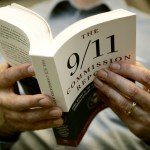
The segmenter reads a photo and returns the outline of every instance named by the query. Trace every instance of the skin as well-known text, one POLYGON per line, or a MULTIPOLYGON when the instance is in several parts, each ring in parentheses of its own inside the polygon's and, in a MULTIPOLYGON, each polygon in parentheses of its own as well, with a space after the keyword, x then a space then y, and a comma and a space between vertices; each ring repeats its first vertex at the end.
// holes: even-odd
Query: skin
POLYGON ((86 5, 94 3, 100 0, 73 0, 79 5, 86 5))
POLYGON ((14 67, 9 67, 6 63, 0 65, 0 137, 6 137, 11 136, 17 133, 24 132, 22 131, 36 130, 55 127, 63 124, 63 121, 61 117, 62 113, 62 110, 58 107, 57 107, 49 96, 43 94, 31 95, 19 95, 14 93, 14 86, 16 82, 17 81, 26 77, 30 77, 34 75, 33 67, 28 64, 18 65, 20 66, 14 67))
POLYGON ((106 102, 110 108, 114 111, 134 134, 138 137, 145 141, 150 141, 150 94, 147 89, 150 89, 150 71, 142 66, 129 64, 128 63, 118 62, 119 63, 115 63, 111 64, 109 68, 100 70, 97 74, 97 76, 94 81, 95 86, 98 90, 98 95, 101 93, 105 95, 106 97, 106 102), (129 78, 138 82, 143 85, 144 88, 137 86, 140 84, 136 84, 127 79, 128 78, 129 78), (137 103, 134 109, 133 108, 130 114, 126 113, 131 109, 133 101, 137 103))
MULTIPOLYGON (((121 119, 135 135, 145 141, 149 141, 150 137, 150 118, 149 120, 150 112, 150 93, 148 93, 147 89, 150 89, 150 71, 142 66, 129 64, 127 63, 119 62, 111 64, 108 69, 101 69, 97 74, 97 76, 94 81, 94 85, 98 90, 98 95, 102 95, 106 97, 105 99, 107 104, 121 119), (129 80, 128 81, 127 77, 136 81, 137 81, 145 86, 145 88, 141 88, 129 80), (137 104, 131 113, 132 114, 127 114, 131 107, 133 100, 137 104)), ((10 137, 18 133, 25 131, 37 130, 47 128, 52 128, 63 124, 63 121, 61 117, 62 113, 61 109, 55 105, 49 96, 43 94, 31 95, 18 95, 14 93, 14 86, 17 81, 23 78, 33 76, 34 74, 33 68, 28 64, 20 65, 16 67, 10 67, 6 64, 1 64, 0 67, 0 105, 0 137, 10 137)))
POLYGON ((69 1, 74 1, 74 3, 78 6, 82 8, 86 8, 87 7, 95 4, 99 1, 102 1, 100 0, 71 0, 69 1))

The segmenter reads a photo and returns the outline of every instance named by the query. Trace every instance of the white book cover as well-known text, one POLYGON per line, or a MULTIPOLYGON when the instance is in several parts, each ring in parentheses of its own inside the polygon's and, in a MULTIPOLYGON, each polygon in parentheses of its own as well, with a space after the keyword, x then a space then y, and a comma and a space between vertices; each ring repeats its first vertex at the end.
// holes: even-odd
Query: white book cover
POLYGON ((78 97, 81 93, 93 80, 95 76, 97 71, 102 68, 107 67, 114 61, 126 61, 131 63, 135 62, 135 37, 136 33, 135 22, 135 14, 121 9, 97 15, 82 20, 72 25, 68 28, 62 32, 55 38, 51 44, 50 49, 47 50, 35 51, 36 50, 30 51, 30 53, 37 77, 42 93, 50 95, 55 99, 57 104, 67 113, 74 102, 74 110, 82 99, 78 97))

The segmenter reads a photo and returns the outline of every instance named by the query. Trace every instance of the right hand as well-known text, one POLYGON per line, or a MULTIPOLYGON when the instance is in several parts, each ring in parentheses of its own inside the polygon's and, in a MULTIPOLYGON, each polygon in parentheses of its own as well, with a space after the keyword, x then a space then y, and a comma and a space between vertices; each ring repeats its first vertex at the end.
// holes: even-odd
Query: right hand
POLYGON ((57 107, 49 96, 43 94, 31 95, 19 95, 15 94, 14 90, 14 86, 18 80, 28 77, 34 76, 34 72, 30 64, 26 64, 20 65, 16 67, 9 67, 8 64, 4 63, 5 64, 0 64, 0 137, 8 137, 24 131, 35 130, 36 130, 55 127, 63 124, 63 121, 61 117, 62 114, 62 110, 58 107, 57 107))

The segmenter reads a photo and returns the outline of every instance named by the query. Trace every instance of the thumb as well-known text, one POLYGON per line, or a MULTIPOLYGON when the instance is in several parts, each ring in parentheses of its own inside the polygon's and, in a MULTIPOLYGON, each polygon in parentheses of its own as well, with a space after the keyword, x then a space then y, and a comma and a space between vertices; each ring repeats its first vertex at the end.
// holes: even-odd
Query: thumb
POLYGON ((5 64, 1 64, 3 65, 0 65, 0 83, 1 83, 0 87, 7 87, 11 86, 17 81, 27 77, 31 77, 31 76, 35 75, 33 67, 31 64, 23 64, 13 67, 7 67, 9 66, 5 64))

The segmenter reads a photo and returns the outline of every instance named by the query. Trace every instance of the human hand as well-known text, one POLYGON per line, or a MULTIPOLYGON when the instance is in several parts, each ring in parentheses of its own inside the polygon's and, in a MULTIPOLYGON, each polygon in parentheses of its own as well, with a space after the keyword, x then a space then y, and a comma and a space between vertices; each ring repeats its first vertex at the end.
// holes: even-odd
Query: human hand
POLYGON ((63 122, 62 118, 61 120, 62 110, 58 107, 56 107, 56 106, 49 96, 43 94, 31 95, 18 95, 14 93, 14 84, 19 80, 24 78, 33 76, 34 74, 33 68, 29 65, 31 64, 26 64, 20 65, 16 67, 9 67, 8 64, 1 64, 0 67, 0 137, 8 137, 16 134, 16 133, 28 130, 35 130, 47 128, 54 127, 61 125, 63 122))
POLYGON ((101 92, 107 96, 106 102, 108 105, 122 120, 135 135, 145 141, 150 141, 150 94, 148 89, 150 89, 150 71, 147 69, 143 67, 138 65, 134 65, 127 63, 120 62, 116 62, 112 64, 111 64, 109 68, 100 70, 97 74, 97 76, 94 81, 94 83, 100 93, 101 92), (130 80, 134 80, 138 82, 144 86, 146 88, 142 88, 138 86, 140 84, 135 84, 130 80))

